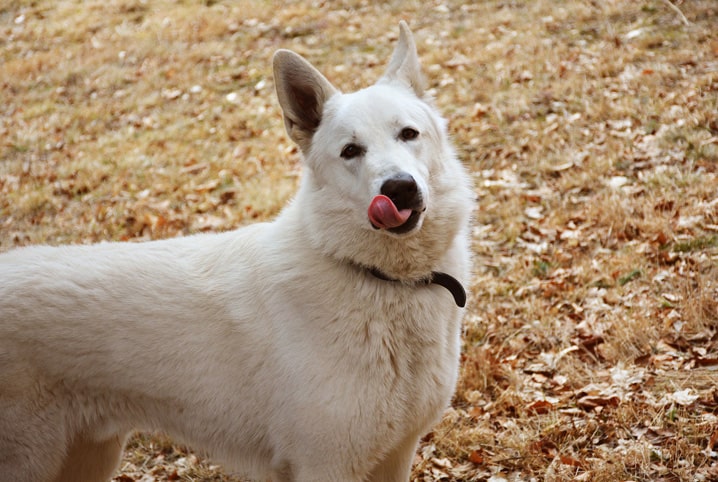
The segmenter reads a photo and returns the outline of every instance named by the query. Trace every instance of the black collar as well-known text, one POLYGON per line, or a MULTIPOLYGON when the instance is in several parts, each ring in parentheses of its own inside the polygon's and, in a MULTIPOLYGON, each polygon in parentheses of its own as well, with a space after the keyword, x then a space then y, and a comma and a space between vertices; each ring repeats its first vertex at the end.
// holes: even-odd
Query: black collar
MULTIPOLYGON (((465 290, 461 284, 457 279, 446 273, 436 271, 432 271, 430 277, 421 279, 415 283, 419 284, 423 284, 427 285, 432 284, 437 284, 447 289, 452 295, 457 306, 461 307, 465 307, 466 301, 466 294, 465 290)), ((395 282, 400 280, 389 277, 376 268, 367 268, 370 273, 377 278, 382 280, 395 282)))

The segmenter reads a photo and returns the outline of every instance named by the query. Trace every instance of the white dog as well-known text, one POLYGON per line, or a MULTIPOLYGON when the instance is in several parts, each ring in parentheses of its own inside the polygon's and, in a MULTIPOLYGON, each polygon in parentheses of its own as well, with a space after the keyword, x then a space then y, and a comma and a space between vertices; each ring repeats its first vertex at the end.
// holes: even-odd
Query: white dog
POLYGON ((108 243, 89 246, 29 247, 0 255, 0 480, 17 482, 106 481, 116 470, 127 434, 134 428, 160 429, 250 477, 280 481, 407 481, 419 439, 435 423, 449 402, 457 376, 461 314, 469 272, 469 219, 474 196, 467 176, 448 140, 446 123, 437 113, 424 90, 415 46, 409 28, 402 22, 398 44, 384 76, 374 86, 343 95, 303 58, 285 49, 274 55, 274 74, 287 132, 304 154, 304 174, 296 197, 273 222, 255 224, 235 231, 142 243, 108 243))

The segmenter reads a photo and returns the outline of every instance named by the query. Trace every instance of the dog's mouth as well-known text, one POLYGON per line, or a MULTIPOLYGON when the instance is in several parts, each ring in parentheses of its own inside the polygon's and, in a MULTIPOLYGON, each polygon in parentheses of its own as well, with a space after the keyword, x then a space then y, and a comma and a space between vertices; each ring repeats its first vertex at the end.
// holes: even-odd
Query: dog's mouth
POLYGON ((390 232, 397 234, 407 233, 415 228, 420 218, 421 214, 426 208, 422 205, 416 206, 398 207, 392 199, 384 195, 377 195, 372 200, 368 209, 368 215, 371 225, 376 229, 384 229, 390 232))

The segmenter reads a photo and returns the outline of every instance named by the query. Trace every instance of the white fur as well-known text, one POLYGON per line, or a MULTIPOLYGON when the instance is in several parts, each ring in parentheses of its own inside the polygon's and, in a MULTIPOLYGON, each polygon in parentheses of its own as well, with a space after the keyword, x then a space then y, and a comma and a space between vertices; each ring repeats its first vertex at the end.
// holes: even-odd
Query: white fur
POLYGON ((469 273, 468 223, 473 199, 469 181, 448 140, 445 123, 425 97, 416 51, 409 29, 402 22, 400 40, 385 76, 373 87, 343 95, 302 58, 286 50, 275 54, 275 78, 288 132, 304 151, 305 167, 299 193, 275 220, 220 234, 208 234, 144 243, 108 243, 89 246, 29 247, 0 255, 0 479, 21 482, 108 480, 116 469, 124 440, 133 428, 160 429, 248 476, 279 481, 407 481, 419 438, 435 423, 450 400, 457 375, 461 313, 446 288, 413 282, 436 270, 450 274, 466 285, 469 273), (415 178, 427 206, 415 230, 400 235, 373 228, 367 218, 367 208, 386 177, 406 171, 415 178), (365 155, 348 160, 339 157, 343 145, 355 141, 367 147, 365 155), (419 130, 419 139, 407 142, 397 136, 406 125, 419 130), (379 280, 361 266, 374 267, 399 281, 379 280))

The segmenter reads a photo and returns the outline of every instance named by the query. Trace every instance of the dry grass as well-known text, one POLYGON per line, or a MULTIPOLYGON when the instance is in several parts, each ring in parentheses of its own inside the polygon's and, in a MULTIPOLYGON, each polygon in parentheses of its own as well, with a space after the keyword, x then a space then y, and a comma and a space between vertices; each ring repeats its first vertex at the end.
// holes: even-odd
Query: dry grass
MULTIPOLYGON (((22 0, 0 6, 0 250, 31 243, 59 243, 160 238, 204 230, 222 230, 274 216, 294 191, 300 171, 298 154, 284 134, 270 71, 270 56, 277 47, 292 48, 305 55, 346 91, 368 84, 379 75, 396 39, 398 20, 409 20, 439 106, 448 116, 455 141, 476 182, 475 273, 465 328, 462 376, 453 404, 440 425, 422 442, 413 480, 679 481, 718 480, 718 128, 718 5, 712 0, 674 1, 691 23, 687 27, 665 1, 607 1, 363 2, 335 4, 207 1, 203 3, 129 0, 83 2, 22 0)), ((235 480, 162 437, 135 437, 116 480, 235 480)))

